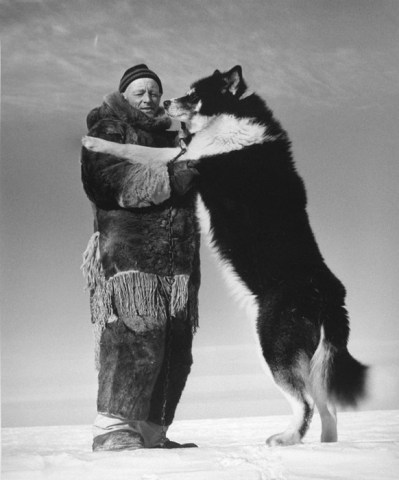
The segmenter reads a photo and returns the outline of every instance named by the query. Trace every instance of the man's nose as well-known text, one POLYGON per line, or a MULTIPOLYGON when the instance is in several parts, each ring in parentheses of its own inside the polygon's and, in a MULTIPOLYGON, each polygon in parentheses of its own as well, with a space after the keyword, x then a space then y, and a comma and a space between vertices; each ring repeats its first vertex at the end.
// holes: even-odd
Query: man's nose
POLYGON ((171 101, 169 100, 167 100, 162 103, 164 103, 164 107, 167 108, 171 105, 171 101))
POLYGON ((150 95, 148 91, 146 91, 143 96, 142 99, 144 102, 148 103, 152 100, 151 99, 150 95))

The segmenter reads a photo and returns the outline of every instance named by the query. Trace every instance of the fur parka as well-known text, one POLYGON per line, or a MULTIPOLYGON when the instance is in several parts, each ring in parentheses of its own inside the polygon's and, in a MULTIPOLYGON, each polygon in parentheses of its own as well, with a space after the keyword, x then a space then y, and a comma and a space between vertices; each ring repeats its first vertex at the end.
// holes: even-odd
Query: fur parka
MULTIPOLYGON (((165 304, 165 292, 171 311, 186 310, 192 323, 196 327, 198 314, 197 298, 200 280, 199 267, 199 230, 195 213, 196 192, 190 191, 183 195, 177 195, 171 190, 167 164, 155 161, 149 164, 133 164, 126 160, 105 154, 92 152, 83 148, 81 158, 82 180, 85 191, 93 205, 95 235, 92 239, 86 252, 83 268, 92 296, 92 321, 104 325, 117 309, 150 316, 158 315, 160 306, 165 304)), ((178 142, 177 132, 168 131, 170 120, 161 109, 158 116, 151 118, 131 106, 118 91, 104 98, 104 103, 90 112, 87 118, 89 135, 120 143, 130 143, 158 147, 174 147, 178 142)))

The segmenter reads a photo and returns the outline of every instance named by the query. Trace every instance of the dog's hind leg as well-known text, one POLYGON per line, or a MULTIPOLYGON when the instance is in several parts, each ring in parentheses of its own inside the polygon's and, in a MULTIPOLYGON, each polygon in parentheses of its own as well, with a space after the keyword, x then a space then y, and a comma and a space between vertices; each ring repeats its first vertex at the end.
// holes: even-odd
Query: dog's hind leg
POLYGON ((300 442, 308 430, 313 415, 314 403, 309 377, 310 373, 310 362, 319 340, 313 323, 296 313, 295 309, 289 307, 287 301, 282 305, 278 302, 272 303, 268 302, 265 309, 261 311, 257 321, 258 333, 264 358, 268 364, 277 385, 288 400, 294 413, 290 424, 284 432, 274 435, 267 440, 268 446, 279 445, 292 445, 300 442))
POLYGON ((315 399, 317 408, 319 412, 321 420, 322 429, 321 438, 321 442, 336 442, 338 438, 337 429, 337 419, 335 405, 324 401, 321 402, 319 399, 315 399))
POLYGON ((282 445, 281 446, 298 444, 306 433, 309 427, 313 414, 314 406, 314 402, 306 387, 304 379, 297 364, 290 368, 278 369, 278 371, 272 372, 277 385, 289 402, 292 408, 293 416, 289 425, 285 431, 274 435, 267 439, 266 443, 270 446, 282 445))
POLYGON ((338 438, 337 429, 337 422, 336 409, 334 404, 328 397, 326 376, 328 375, 329 367, 331 361, 328 349, 326 349, 324 341, 323 342, 324 334, 323 329, 322 328, 320 341, 316 351, 311 360, 310 380, 312 395, 315 400, 316 406, 319 412, 322 426, 321 441, 324 442, 336 442, 338 438))

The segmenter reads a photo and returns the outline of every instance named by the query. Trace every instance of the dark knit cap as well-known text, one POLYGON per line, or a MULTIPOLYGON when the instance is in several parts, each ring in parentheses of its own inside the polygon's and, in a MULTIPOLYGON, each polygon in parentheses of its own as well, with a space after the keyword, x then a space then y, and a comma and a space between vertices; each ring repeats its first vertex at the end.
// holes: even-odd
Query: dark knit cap
POLYGON ((163 91, 162 84, 160 78, 144 64, 140 64, 132 67, 125 71, 120 81, 119 88, 119 92, 124 92, 130 83, 135 80, 141 78, 150 78, 156 81, 159 86, 160 92, 162 95, 163 91))

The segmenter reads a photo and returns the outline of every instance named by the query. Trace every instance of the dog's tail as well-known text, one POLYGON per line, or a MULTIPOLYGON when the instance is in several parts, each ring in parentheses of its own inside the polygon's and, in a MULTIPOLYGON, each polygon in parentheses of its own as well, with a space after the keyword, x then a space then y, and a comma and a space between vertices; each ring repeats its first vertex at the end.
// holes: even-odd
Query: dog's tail
POLYGON ((319 344, 317 349, 311 360, 310 368, 311 366, 310 375, 312 388, 316 396, 323 401, 336 403, 346 407, 356 407, 360 401, 366 396, 367 390, 367 375, 368 367, 362 364, 353 357, 349 352, 346 345, 348 340, 349 330, 348 322, 345 311, 345 322, 342 329, 339 325, 339 321, 330 324, 327 321, 321 328, 321 335, 319 344))

